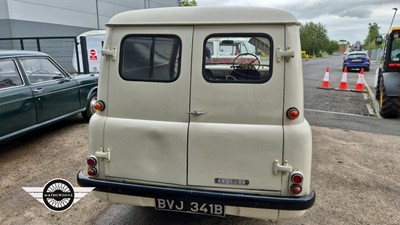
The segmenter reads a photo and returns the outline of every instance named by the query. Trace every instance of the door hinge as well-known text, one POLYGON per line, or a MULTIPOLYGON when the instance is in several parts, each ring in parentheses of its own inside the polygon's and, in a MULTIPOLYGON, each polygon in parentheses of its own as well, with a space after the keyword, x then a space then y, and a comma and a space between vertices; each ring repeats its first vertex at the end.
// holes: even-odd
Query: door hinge
POLYGON ((274 175, 278 175, 279 171, 284 172, 282 173, 290 172, 294 169, 293 168, 291 165, 290 166, 287 160, 284 160, 283 164, 280 164, 278 159, 276 159, 275 161, 274 159, 273 166, 273 171, 274 175))
POLYGON ((109 46, 105 47, 107 48, 101 50, 101 54, 104 56, 109 57, 113 57, 111 58, 115 61, 116 60, 117 52, 117 48, 115 47, 112 49, 111 50, 109 46))
POLYGON ((295 57, 294 56, 294 51, 289 49, 289 47, 285 50, 281 50, 281 47, 277 47, 277 62, 279 62, 283 60, 281 59, 285 59, 286 62, 290 62, 291 58, 295 57))
POLYGON ((110 150, 108 147, 105 151, 103 147, 100 147, 100 150, 95 152, 94 155, 99 158, 104 158, 108 160, 109 162, 110 160, 110 150))

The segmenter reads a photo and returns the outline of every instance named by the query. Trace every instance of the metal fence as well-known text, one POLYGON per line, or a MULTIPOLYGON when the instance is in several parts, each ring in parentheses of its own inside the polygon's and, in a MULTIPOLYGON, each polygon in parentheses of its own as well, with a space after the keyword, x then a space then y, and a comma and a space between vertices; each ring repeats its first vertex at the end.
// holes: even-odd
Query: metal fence
MULTIPOLYGON (((67 36, 65 37, 35 37, 13 38, 0 38, 0 49, 25 50, 37 51, 44 52, 48 54, 56 60, 64 69, 70 73, 80 73, 77 71, 84 71, 84 73, 90 73, 84 68, 88 68, 87 56, 85 62, 85 57, 82 57, 78 52, 87 52, 86 46, 85 42, 87 41, 83 40, 84 44, 81 45, 82 51, 78 51, 78 42, 76 37, 67 36), (80 58, 84 58, 81 62, 80 58)), ((82 43, 82 37, 80 42, 82 43)))

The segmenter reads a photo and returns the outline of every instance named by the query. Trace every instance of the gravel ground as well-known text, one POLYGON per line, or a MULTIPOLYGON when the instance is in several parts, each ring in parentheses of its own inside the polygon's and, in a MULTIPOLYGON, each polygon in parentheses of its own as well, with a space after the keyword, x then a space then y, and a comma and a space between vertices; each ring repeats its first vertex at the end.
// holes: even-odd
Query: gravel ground
POLYGON ((261 220, 235 217, 218 218, 210 217, 202 217, 163 212, 133 206, 113 205, 99 200, 90 193, 67 211, 62 213, 52 212, 23 190, 22 187, 42 187, 50 180, 54 178, 62 178, 71 182, 73 186, 77 186, 75 177, 78 170, 85 168, 84 164, 87 148, 87 124, 81 122, 80 116, 66 121, 23 137, 16 141, 0 146, 0 216, 1 224, 160 224, 283 224, 313 224, 317 225, 326 224, 400 224, 400 203, 397 199, 400 195, 400 181, 397 173, 400 169, 399 136, 395 136, 337 129, 318 127, 312 127, 313 133, 313 173, 312 188, 317 192, 317 200, 314 206, 300 219, 279 221, 275 223, 261 220))

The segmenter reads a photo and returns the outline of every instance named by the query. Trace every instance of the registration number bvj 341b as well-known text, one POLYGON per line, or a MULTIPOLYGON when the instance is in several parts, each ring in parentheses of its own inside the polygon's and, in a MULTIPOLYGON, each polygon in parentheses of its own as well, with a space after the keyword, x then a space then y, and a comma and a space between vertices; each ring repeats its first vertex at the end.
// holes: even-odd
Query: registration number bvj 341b
POLYGON ((202 214, 217 216, 225 216, 224 207, 223 205, 210 203, 200 202, 196 201, 180 200, 167 199, 161 198, 157 198, 156 201, 156 209, 163 210, 173 211, 177 211, 189 213, 202 214))

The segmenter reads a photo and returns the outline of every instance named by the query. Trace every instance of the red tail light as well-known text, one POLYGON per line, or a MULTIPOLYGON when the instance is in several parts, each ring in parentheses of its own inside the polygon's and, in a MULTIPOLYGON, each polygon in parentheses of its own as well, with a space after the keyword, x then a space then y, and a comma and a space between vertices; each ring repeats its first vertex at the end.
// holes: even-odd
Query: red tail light
POLYGON ((87 162, 88 166, 93 167, 97 165, 97 159, 93 157, 89 157, 88 159, 87 157, 87 162))
POLYGON ((298 173, 294 174, 291 176, 291 181, 296 184, 298 184, 302 183, 303 179, 303 176, 300 174, 296 174, 298 173))
POLYGON ((295 184, 291 185, 290 189, 291 193, 295 194, 296 195, 301 193, 302 191, 302 186, 298 184, 295 184))
POLYGON ((293 107, 291 108, 289 108, 286 114, 288 118, 288 119, 293 120, 297 119, 299 116, 299 110, 297 108, 293 107))
POLYGON ((347 56, 344 60, 344 62, 347 62, 348 61, 348 57, 347 56))
POLYGON ((293 171, 290 176, 289 187, 289 191, 294 195, 299 195, 302 191, 302 183, 304 179, 304 178, 301 172, 297 170, 295 171, 293 171))
POLYGON ((96 168, 94 167, 89 167, 87 171, 87 174, 90 176, 97 176, 98 173, 96 168))
POLYGON ((365 58, 367 59, 365 60, 370 61, 370 58, 368 57, 365 58))

